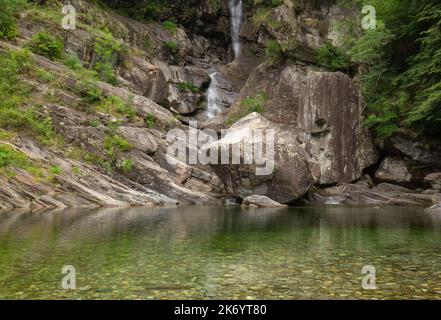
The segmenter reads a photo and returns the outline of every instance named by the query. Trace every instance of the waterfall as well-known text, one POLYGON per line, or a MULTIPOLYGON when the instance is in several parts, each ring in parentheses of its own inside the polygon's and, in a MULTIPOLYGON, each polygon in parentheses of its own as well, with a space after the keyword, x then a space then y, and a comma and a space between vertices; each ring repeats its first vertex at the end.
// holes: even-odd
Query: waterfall
POLYGON ((216 72, 209 75, 211 80, 209 87, 207 91, 207 117, 212 118, 222 111, 221 104, 221 100, 219 92, 219 84, 216 78, 216 72))
POLYGON ((240 30, 242 26, 243 20, 243 0, 229 0, 229 4, 231 19, 231 35, 235 57, 236 58, 239 56, 241 48, 240 37, 240 30))

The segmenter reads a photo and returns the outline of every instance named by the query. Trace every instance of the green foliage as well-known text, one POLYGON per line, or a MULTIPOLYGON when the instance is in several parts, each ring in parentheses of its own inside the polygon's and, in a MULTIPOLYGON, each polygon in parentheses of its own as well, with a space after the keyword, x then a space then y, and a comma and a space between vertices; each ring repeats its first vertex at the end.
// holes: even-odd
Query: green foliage
POLYGON ((155 124, 156 119, 155 118, 153 114, 149 113, 145 118, 145 120, 144 118, 147 128, 153 128, 155 124))
POLYGON ((121 166, 124 172, 131 172, 133 169, 133 161, 130 159, 126 159, 122 162, 121 166))
POLYGON ((349 57, 341 49, 334 47, 331 42, 327 42, 324 46, 317 50, 317 58, 318 64, 329 68, 336 71, 339 70, 343 70, 348 68, 350 64, 349 57))
POLYGON ((345 29, 350 31, 343 47, 353 63, 360 64, 362 72, 360 78, 368 113, 366 124, 373 129, 378 137, 387 137, 397 132, 404 127, 409 127, 422 134, 437 137, 441 132, 441 4, 428 0, 415 1, 409 0, 359 0, 355 1, 346 1, 360 6, 366 4, 373 5, 377 11, 377 28, 373 30, 362 30, 351 27, 345 29))
POLYGON ((21 75, 25 73, 29 73, 36 69, 27 49, 19 51, 10 51, 0 54, 0 89, 0 95, 3 99, 0 99, 0 128, 13 131, 27 133, 33 135, 44 143, 49 141, 54 135, 50 119, 42 114, 39 106, 30 106, 26 105, 31 94, 32 90, 30 86, 21 80, 21 75))
POLYGON ((275 40, 269 40, 266 45, 266 55, 268 58, 272 63, 276 63, 282 60, 283 58, 283 53, 282 48, 279 43, 275 40))
POLYGON ((200 92, 200 88, 197 86, 191 83, 185 82, 180 82, 182 83, 178 83, 177 86, 180 90, 186 91, 190 91, 194 93, 198 93, 200 92))
POLYGON ((165 41, 165 45, 168 50, 173 54, 177 53, 179 48, 178 47, 178 46, 177 42, 173 41, 167 41, 166 43, 165 41))
POLYGON ((10 132, 2 129, 0 129, 0 140, 4 140, 5 141, 9 140, 14 136, 13 133, 10 132))
POLYGON ((82 62, 77 55, 73 54, 66 56, 63 61, 64 64, 74 71, 79 71, 83 69, 84 68, 82 62))
POLYGON ((20 11, 24 7, 25 1, 23 0, 0 0, 0 39, 8 39, 6 40, 14 39, 18 34, 18 30, 16 17, 20 11))
POLYGON ((13 168, 18 168, 23 169, 37 177, 42 176, 42 171, 40 167, 32 163, 28 157, 23 153, 14 149, 13 147, 5 144, 0 144, 0 174, 4 173, 9 176, 14 175, 10 170, 13 168))
POLYGON ((56 77, 51 73, 41 68, 37 68, 36 73, 36 75, 37 79, 43 82, 49 83, 55 81, 56 77))
POLYGON ((126 152, 131 150, 132 146, 127 140, 120 136, 116 135, 111 135, 106 137, 104 141, 104 149, 106 154, 110 159, 115 160, 116 154, 118 152, 126 152))
POLYGON ((29 162, 27 157, 22 153, 14 150, 11 146, 3 144, 0 143, 0 168, 4 168, 10 166, 22 167, 27 166, 29 162))
POLYGON ((259 113, 263 113, 264 111, 265 104, 268 99, 268 95, 264 92, 259 92, 254 96, 248 97, 241 101, 238 113, 230 113, 226 121, 226 125, 232 125, 233 123, 249 114, 255 112, 259 113))
POLYGON ((136 113, 133 107, 133 97, 129 97, 129 99, 125 102, 120 98, 116 96, 110 96, 110 97, 101 101, 100 105, 97 106, 97 110, 104 113, 114 115, 121 115, 127 117, 131 121, 136 117, 136 113))
POLYGON ((32 37, 31 42, 30 40, 29 46, 32 51, 37 54, 42 55, 52 60, 59 59, 61 58, 62 53, 64 49, 64 42, 60 39, 51 35, 45 31, 40 31, 32 37))
POLYGON ((175 35, 177 33, 178 27, 175 23, 169 20, 167 20, 163 22, 163 27, 171 33, 169 34, 175 35))
POLYGON ((122 47, 120 42, 116 40, 110 32, 106 31, 107 32, 101 32, 95 40, 94 49, 95 54, 94 59, 93 68, 97 73, 100 80, 107 82, 114 85, 118 84, 117 78, 115 74, 113 66, 115 65, 118 59, 118 55, 120 52, 122 47))
POLYGON ((61 173, 61 169, 60 167, 55 165, 55 166, 50 167, 49 172, 53 175, 59 175, 61 173))
POLYGON ((102 91, 98 88, 96 83, 93 79, 86 79, 78 81, 77 82, 74 89, 77 94, 84 98, 85 102, 89 104, 92 104, 97 103, 101 101, 102 93, 102 91))
POLYGON ((76 175, 80 175, 81 173, 81 168, 76 166, 72 167, 72 173, 76 175))

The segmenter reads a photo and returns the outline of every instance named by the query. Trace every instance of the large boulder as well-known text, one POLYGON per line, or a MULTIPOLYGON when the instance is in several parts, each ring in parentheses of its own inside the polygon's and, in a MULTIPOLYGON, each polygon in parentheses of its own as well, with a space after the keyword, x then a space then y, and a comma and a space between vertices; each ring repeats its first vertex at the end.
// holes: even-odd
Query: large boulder
POLYGON ((390 154, 400 157, 404 157, 415 163, 432 168, 441 169, 441 143, 434 140, 429 140, 410 132, 396 134, 383 141, 378 141, 378 146, 390 154))
POLYGON ((251 113, 231 126, 222 139, 205 145, 201 151, 216 150, 227 156, 228 163, 211 164, 214 170, 224 183, 228 192, 233 195, 243 198, 252 195, 263 195, 282 203, 287 203, 300 198, 306 193, 314 182, 309 161, 309 157, 304 146, 299 143, 297 139, 298 131, 294 128, 286 125, 273 123, 257 113, 251 113), (255 147, 261 143, 266 151, 264 156, 268 156, 265 163, 256 163, 256 158, 249 164, 245 164, 250 154, 245 151, 255 147), (266 140, 270 134, 268 130, 274 130, 274 162, 271 161, 270 151, 271 147, 266 140), (230 151, 236 149, 241 151, 236 160, 230 151), (259 132, 266 132, 265 138, 258 136, 259 132))
POLYGON ((266 208, 275 207, 287 207, 287 205, 282 204, 275 201, 265 196, 257 195, 251 195, 253 196, 249 196, 244 199, 242 205, 247 206, 268 207, 266 208))
POLYGON ((362 107, 359 91, 349 77, 339 72, 324 72, 308 70, 306 74, 306 84, 304 97, 298 113, 298 122, 305 131, 305 141, 309 151, 317 160, 320 166, 321 173, 319 183, 324 184, 350 182, 360 178, 363 170, 371 165, 375 164, 378 158, 376 151, 367 131, 363 128, 362 107))
POLYGON ((424 178, 425 181, 431 184, 432 188, 436 190, 441 190, 441 172, 436 172, 438 173, 432 173, 428 175, 424 178))
POLYGON ((232 119, 243 113, 248 106, 246 102, 263 96, 261 109, 264 117, 273 122, 289 125, 298 128, 302 133, 296 137, 303 143, 315 162, 320 166, 318 184, 330 184, 351 182, 360 178, 364 169, 376 163, 378 155, 369 133, 363 126, 363 111, 359 91, 351 79, 343 73, 318 71, 291 62, 287 62, 277 68, 267 63, 260 65, 250 76, 241 92, 238 100, 230 109, 227 120, 232 119))
POLYGON ((379 180, 400 184, 401 183, 411 182, 412 176, 407 167, 406 162, 402 159, 398 158, 386 157, 381 163, 378 169, 375 174, 375 178, 379 180))

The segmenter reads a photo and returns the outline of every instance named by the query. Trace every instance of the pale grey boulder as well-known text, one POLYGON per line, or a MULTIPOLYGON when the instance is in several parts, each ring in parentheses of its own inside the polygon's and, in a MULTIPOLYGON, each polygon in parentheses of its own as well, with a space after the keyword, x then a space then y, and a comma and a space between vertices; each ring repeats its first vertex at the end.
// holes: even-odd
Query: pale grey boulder
POLYGON ((425 182, 430 183, 431 187, 436 190, 441 190, 441 172, 436 172, 438 173, 432 173, 426 176, 424 179, 425 182))
POLYGON ((375 178, 379 180, 398 184, 402 183, 411 182, 412 176, 408 169, 405 161, 401 158, 397 158, 387 157, 381 163, 378 169, 375 174, 375 178))
MULTIPOLYGON (((251 113, 231 126, 224 137, 203 147, 203 151, 209 149, 217 150, 219 154, 224 150, 231 150, 238 148, 243 151, 246 143, 251 142, 257 131, 270 129, 274 130, 274 162, 272 166, 268 163, 258 166, 255 161, 251 164, 245 164, 244 152, 240 153, 240 164, 233 164, 233 158, 230 152, 227 164, 211 164, 214 171, 224 183, 229 194, 243 198, 252 195, 263 195, 282 203, 290 202, 300 198, 306 193, 314 182, 310 168, 309 157, 304 147, 298 142, 295 128, 271 122, 258 113, 251 113), (264 170, 268 169, 270 171, 261 174, 257 173, 259 168, 264 170), (271 167, 265 169, 266 164, 271 167)), ((260 143, 259 139, 253 142, 260 143)))
POLYGON ((242 205, 247 206, 251 206, 253 205, 259 207, 265 207, 269 208, 274 207, 287 207, 287 205, 282 204, 271 199, 265 196, 257 195, 251 195, 253 196, 249 196, 244 199, 242 205))

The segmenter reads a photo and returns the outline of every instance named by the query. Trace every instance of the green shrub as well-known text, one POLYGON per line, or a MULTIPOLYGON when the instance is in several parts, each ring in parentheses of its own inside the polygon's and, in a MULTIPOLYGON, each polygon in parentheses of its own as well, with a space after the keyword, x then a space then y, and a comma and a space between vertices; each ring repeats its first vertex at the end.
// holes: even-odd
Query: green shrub
POLYGON ((169 41, 165 42, 165 45, 168 50, 172 53, 174 54, 178 52, 178 46, 177 42, 173 41, 169 41))
POLYGON ((55 81, 56 77, 51 73, 41 68, 37 68, 36 73, 36 75, 37 79, 43 82, 49 83, 55 81))
POLYGON ((3 144, 0 143, 0 168, 4 168, 10 166, 20 167, 22 168, 28 165, 29 161, 25 154, 24 154, 13 149, 11 146, 3 144))
POLYGON ((25 6, 25 0, 0 0, 0 39, 8 39, 6 40, 14 39, 18 34, 18 29, 17 24, 16 17, 21 9, 25 6))
POLYGON ((72 167, 72 173, 76 175, 80 175, 81 173, 81 168, 76 166, 72 167))
POLYGON ((52 60, 59 59, 61 58, 62 53, 64 49, 64 43, 62 39, 55 37, 51 35, 45 31, 40 31, 32 37, 31 42, 30 40, 29 46, 33 52, 37 54, 42 55, 52 60))
POLYGON ((270 40, 267 42, 266 49, 266 55, 269 60, 273 63, 276 63, 283 59, 283 55, 282 48, 279 43, 275 40, 270 40))
POLYGON ((75 86, 75 92, 84 98, 86 103, 92 104, 100 102, 102 97, 102 93, 101 89, 99 89, 95 81, 90 79, 85 79, 83 80, 77 81, 76 85, 75 86))
POLYGON ((155 124, 156 119, 155 118, 153 114, 149 113, 145 118, 145 121, 147 128, 153 128, 155 124))
POLYGON ((248 97, 241 101, 238 112, 236 113, 230 113, 227 118, 226 123, 227 125, 231 125, 238 120, 253 112, 262 113, 264 112, 264 108, 265 104, 268 99, 267 93, 263 92, 259 92, 254 96, 248 97))
POLYGON ((136 112, 133 107, 133 96, 130 96, 128 100, 125 102, 120 98, 116 96, 110 96, 109 98, 102 100, 101 104, 97 106, 97 110, 104 113, 114 115, 122 115, 126 117, 130 122, 136 117, 136 112))
POLYGON ((3 99, 0 99, 0 128, 18 132, 24 132, 34 135, 43 142, 47 142, 54 137, 51 120, 45 116, 40 111, 38 106, 27 106, 32 90, 30 86, 21 80, 21 74, 30 72, 35 69, 34 63, 30 57, 29 51, 24 50, 10 51, 0 54, 0 89, 0 95, 3 99))
POLYGON ((84 68, 82 62, 77 55, 73 54, 66 56, 63 61, 63 63, 71 69, 75 71, 78 71, 83 69, 84 68))
POLYGON ((118 83, 117 78, 115 74, 113 66, 117 63, 119 54, 121 50, 122 46, 118 40, 114 38, 112 34, 106 30, 106 31, 101 33, 95 40, 94 49, 95 57, 94 55, 93 69, 97 72, 100 79, 101 80, 109 83, 115 85, 118 83))
POLYGON ((190 91, 194 93, 198 93, 200 92, 200 88, 195 85, 191 83, 185 82, 181 82, 183 83, 178 83, 177 86, 180 90, 186 91, 190 91))
POLYGON ((123 159, 122 165, 121 165, 124 172, 131 172, 133 169, 133 161, 130 159, 125 159, 124 161, 123 159))
POLYGON ((52 166, 49 170, 50 173, 54 175, 59 175, 61 172, 61 168, 58 166, 52 166))
POLYGON ((350 65, 349 57, 341 49, 334 47, 331 42, 327 42, 324 46, 317 50, 317 56, 318 64, 329 68, 336 71, 339 70, 343 70, 347 69, 350 65))
POLYGON ((167 30, 173 35, 175 35, 177 33, 178 27, 175 23, 169 20, 167 20, 163 22, 163 27, 167 30))
POLYGON ((7 174, 9 176, 15 175, 9 170, 12 168, 18 168, 23 169, 30 173, 36 177, 40 177, 43 176, 43 172, 40 166, 33 164, 29 158, 23 153, 14 149, 14 148, 8 145, 2 144, 0 142, 0 174, 3 173, 7 174))
POLYGON ((118 152, 125 152, 129 151, 133 148, 132 146, 127 140, 122 137, 118 135, 110 135, 105 137, 104 144, 104 150, 107 156, 113 161, 115 160, 117 151, 118 152))

